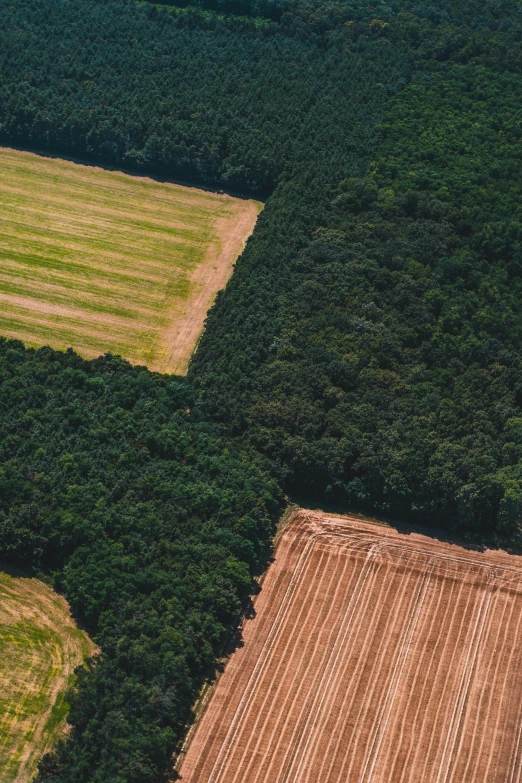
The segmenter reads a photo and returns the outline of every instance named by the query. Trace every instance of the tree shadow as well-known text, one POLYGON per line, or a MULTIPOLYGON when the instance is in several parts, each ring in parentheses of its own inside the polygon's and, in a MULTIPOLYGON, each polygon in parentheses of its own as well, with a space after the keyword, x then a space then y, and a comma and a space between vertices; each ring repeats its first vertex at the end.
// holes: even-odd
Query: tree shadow
POLYGON ((8 148, 13 150, 31 153, 45 158, 63 160, 82 166, 101 169, 106 171, 122 173, 133 177, 149 179, 159 183, 172 184, 192 188, 206 192, 221 195, 227 195, 238 199, 249 200, 253 199, 260 202, 265 203, 270 194, 255 192, 239 188, 228 188, 225 184, 217 182, 208 182, 198 177, 196 173, 187 172, 186 177, 179 177, 174 174, 163 175, 154 169, 140 168, 135 168, 115 163, 110 163, 94 158, 85 158, 73 156, 39 148, 34 148, 9 144, 8 148))

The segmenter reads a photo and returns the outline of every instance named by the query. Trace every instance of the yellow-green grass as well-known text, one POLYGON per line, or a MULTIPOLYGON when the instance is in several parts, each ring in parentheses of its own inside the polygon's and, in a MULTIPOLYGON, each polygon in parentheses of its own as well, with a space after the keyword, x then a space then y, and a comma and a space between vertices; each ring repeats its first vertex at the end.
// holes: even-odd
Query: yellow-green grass
POLYGON ((96 650, 86 634, 76 627, 66 602, 43 583, 35 579, 14 577, 0 571, 0 783, 25 783, 31 780, 41 757, 65 731, 68 706, 64 698, 66 690, 73 682, 75 668, 96 650))
POLYGON ((157 371, 184 373, 216 293, 225 286, 235 262, 255 224, 261 203, 154 180, 21 151, 0 147, 0 335, 21 339, 32 348, 47 345, 61 350, 71 347, 87 358, 110 352, 157 371))

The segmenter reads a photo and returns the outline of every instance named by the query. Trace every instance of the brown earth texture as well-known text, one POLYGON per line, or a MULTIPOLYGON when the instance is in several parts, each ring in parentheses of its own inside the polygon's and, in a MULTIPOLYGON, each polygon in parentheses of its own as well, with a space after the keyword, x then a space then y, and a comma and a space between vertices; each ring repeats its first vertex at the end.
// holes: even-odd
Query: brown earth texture
POLYGON ((459 783, 520 783, 522 775, 522 558, 495 551, 478 552, 415 533, 403 534, 392 528, 351 517, 340 517, 302 510, 294 514, 279 543, 255 605, 256 617, 244 624, 244 645, 232 655, 196 728, 179 768, 183 783, 459 783))

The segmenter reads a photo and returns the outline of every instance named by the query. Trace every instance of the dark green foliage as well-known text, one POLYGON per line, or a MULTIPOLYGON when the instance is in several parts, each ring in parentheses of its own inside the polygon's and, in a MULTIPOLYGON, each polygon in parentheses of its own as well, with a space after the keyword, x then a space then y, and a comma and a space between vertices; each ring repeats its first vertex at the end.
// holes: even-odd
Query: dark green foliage
POLYGON ((345 199, 352 203, 353 193, 341 193, 335 200, 336 230, 322 230, 302 256, 281 311, 282 327, 260 382, 259 401, 251 407, 250 432, 255 445, 288 468, 288 481, 296 491, 421 520, 431 520, 470 530, 518 534, 520 511, 508 518, 503 510, 505 490, 512 492, 520 477, 517 427, 520 411, 517 391, 522 381, 519 353, 522 332, 521 281, 509 279, 503 263, 487 263, 456 230, 463 220, 458 211, 445 221, 444 204, 410 192, 396 197, 382 188, 368 211, 345 212, 345 199))
MULTIPOLYGON (((522 27, 494 18, 488 6, 456 22, 461 8, 424 16, 401 12, 386 28, 389 41, 410 42, 415 63, 413 81, 390 103, 378 128, 381 135, 365 178, 347 177, 330 194, 329 212, 311 245, 291 258, 283 273, 265 286, 262 298, 272 304, 271 332, 265 329, 261 364, 233 394, 220 394, 221 384, 207 385, 223 362, 227 380, 257 340, 243 336, 247 349, 237 349, 222 360, 212 336, 238 335, 237 321, 248 308, 219 304, 191 368, 200 401, 214 417, 228 421, 281 467, 288 487, 297 494, 487 534, 494 533, 517 542, 522 524, 522 488, 517 425, 522 401, 519 351, 522 333, 521 305, 522 178, 519 41, 522 27), (450 34, 456 37, 442 57, 440 44, 450 34)), ((235 306, 248 283, 242 265, 226 295, 235 306)), ((246 264, 257 248, 251 247, 242 262, 246 264)))
POLYGON ((182 734, 202 677, 212 675, 214 662, 240 621, 253 587, 252 576, 264 566, 279 507, 279 491, 254 453, 229 450, 209 425, 190 413, 192 390, 182 378, 155 375, 110 356, 88 363, 71 352, 62 354, 46 349, 27 352, 20 343, 0 340, 0 545, 3 555, 36 571, 46 570, 68 597, 74 613, 100 646, 103 655, 90 674, 81 674, 71 716, 75 731, 53 762, 64 781, 155 780, 182 734))
POLYGON ((368 46, 377 50, 376 59, 356 54, 347 58, 337 47, 326 50, 285 35, 278 26, 267 32, 257 29, 253 22, 202 14, 190 9, 180 13, 123 0, 108 3, 28 0, 14 6, 0 3, 0 141, 100 160, 109 164, 220 183, 251 192, 269 194, 282 177, 289 179, 295 166, 308 166, 309 185, 325 184, 320 174, 326 162, 330 173, 369 152, 374 120, 382 89, 375 84, 384 80, 393 90, 405 64, 385 41, 372 40, 368 46), (351 150, 343 148, 347 128, 353 121, 351 150))
POLYGON ((269 196, 264 211, 226 290, 218 296, 186 381, 155 375, 110 357, 87 363, 72 354, 25 351, 19 344, 1 343, 0 430, 0 542, 2 555, 50 574, 102 648, 101 660, 79 679, 70 737, 41 764, 40 783, 160 781, 182 737, 194 697, 249 603, 253 574, 264 566, 283 485, 296 494, 447 526, 519 546, 522 521, 522 295, 521 20, 516 0, 462 0, 312 3, 307 0, 175 0, 167 6, 121 0, 25 0, 16 4, 0 0, 0 141, 72 155, 165 176, 185 177, 269 196))

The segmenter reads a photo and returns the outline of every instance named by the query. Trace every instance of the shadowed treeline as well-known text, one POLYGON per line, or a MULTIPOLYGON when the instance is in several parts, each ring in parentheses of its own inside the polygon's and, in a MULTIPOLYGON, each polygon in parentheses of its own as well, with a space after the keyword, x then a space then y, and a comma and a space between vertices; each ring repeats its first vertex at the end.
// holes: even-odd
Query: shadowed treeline
POLYGON ((522 520, 520 332, 520 117, 521 29, 518 3, 465 0, 399 3, 295 4, 273 14, 259 10, 164 7, 121 0, 81 2, 27 0, 14 6, 0 1, 0 141, 163 176, 181 178, 267 196, 265 208, 225 291, 218 296, 185 381, 129 366, 112 357, 85 363, 74 355, 27 351, 20 343, 2 343, 0 555, 49 572, 104 651, 100 662, 82 679, 71 714, 73 728, 67 740, 41 765, 41 783, 149 783, 160 780, 185 732, 195 695, 248 605, 253 576, 266 561, 283 488, 307 497, 445 526, 516 545, 522 520))

